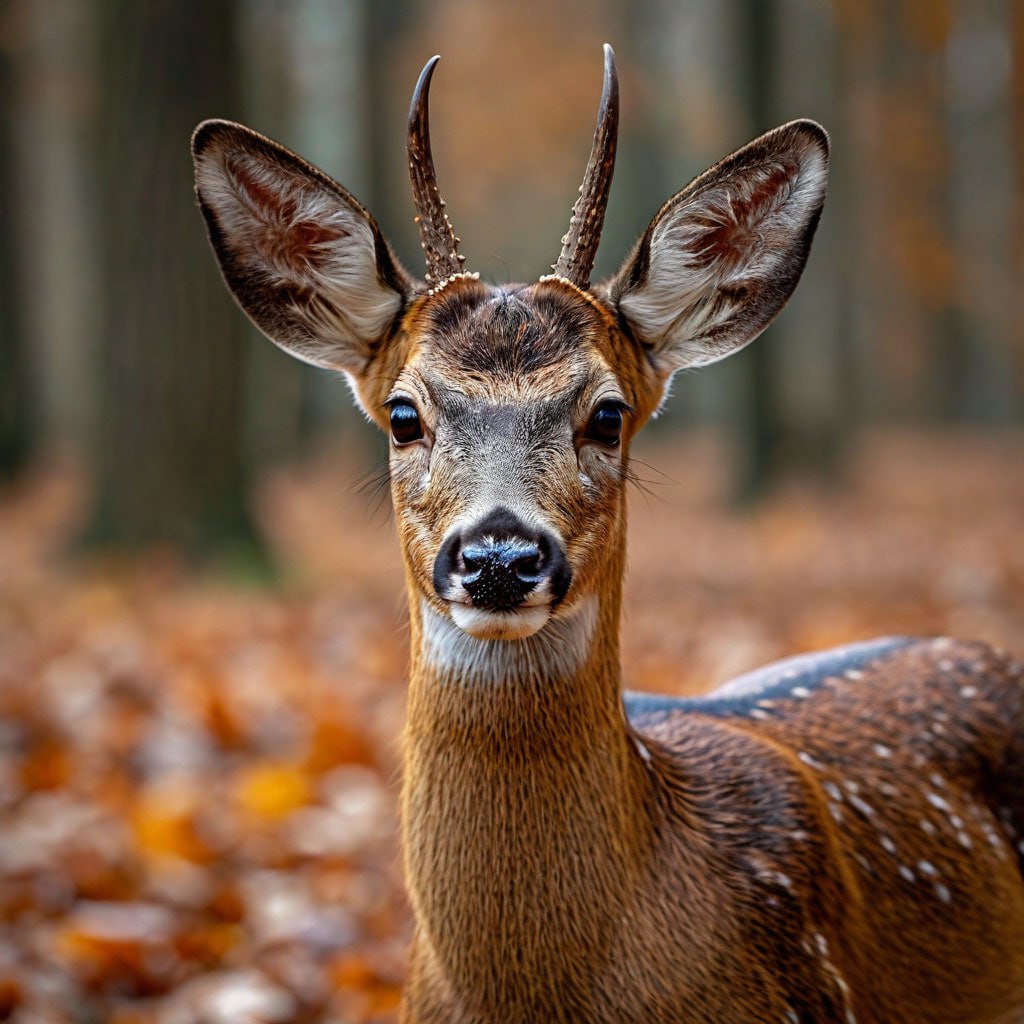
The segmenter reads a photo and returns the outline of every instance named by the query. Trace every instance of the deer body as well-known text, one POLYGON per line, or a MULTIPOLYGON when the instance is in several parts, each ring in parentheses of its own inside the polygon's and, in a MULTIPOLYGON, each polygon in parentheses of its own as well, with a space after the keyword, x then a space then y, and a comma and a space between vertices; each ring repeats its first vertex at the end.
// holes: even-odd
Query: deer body
POLYGON ((952 1024, 1020 1021, 1024 1012, 1024 891, 1020 843, 1024 836, 1024 669, 976 644, 906 639, 817 660, 759 692, 689 701, 634 698, 631 724, 623 718, 613 638, 595 630, 593 648, 575 672, 539 677, 496 656, 489 666, 432 666, 419 622, 414 619, 415 664, 410 700, 403 810, 407 872, 418 925, 411 959, 407 1019, 415 1022, 556 1021, 814 1022, 818 1024, 952 1024), (594 704, 595 679, 607 699, 594 704))
POLYGON ((230 122, 204 122, 193 137, 198 197, 225 280, 243 309, 273 341, 305 361, 345 371, 363 411, 391 434, 390 474, 409 593, 412 659, 401 810, 406 871, 416 923, 403 1018, 409 1024, 538 1024, 543 1021, 846 1024, 1021 1024, 1024 1014, 1024 685, 1021 667, 979 645, 942 641, 883 640, 770 667, 701 701, 622 695, 619 643, 630 441, 663 401, 674 371, 718 360, 753 340, 780 310, 799 279, 824 200, 828 138, 813 122, 794 122, 762 136, 699 177, 662 207, 617 275, 598 286, 589 281, 614 161, 618 90, 611 50, 606 48, 605 84, 592 156, 555 272, 531 285, 488 286, 466 272, 436 184, 427 125, 427 93, 436 58, 423 70, 409 116, 410 171, 428 272, 421 283, 402 270, 370 214, 346 190, 279 145, 230 122))

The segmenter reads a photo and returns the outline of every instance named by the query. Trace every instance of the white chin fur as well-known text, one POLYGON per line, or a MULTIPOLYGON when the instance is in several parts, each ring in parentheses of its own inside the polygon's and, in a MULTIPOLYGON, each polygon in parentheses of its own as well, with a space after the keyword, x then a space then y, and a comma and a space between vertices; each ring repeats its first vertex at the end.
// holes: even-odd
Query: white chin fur
POLYGON ((495 640, 508 640, 521 639, 534 635, 546 624, 551 615, 550 605, 522 607, 508 611, 490 611, 452 602, 450 606, 452 619, 457 626, 468 634, 478 639, 495 640))

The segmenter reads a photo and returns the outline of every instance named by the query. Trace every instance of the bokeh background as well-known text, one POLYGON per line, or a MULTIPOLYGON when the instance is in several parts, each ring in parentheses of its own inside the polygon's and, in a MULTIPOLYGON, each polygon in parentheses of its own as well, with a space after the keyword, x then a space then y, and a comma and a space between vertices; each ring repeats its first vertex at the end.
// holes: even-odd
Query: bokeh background
POLYGON ((634 687, 694 693, 776 656, 887 632, 968 634, 1024 651, 1024 4, 1012 0, 460 0, 0 0, 0 1019, 26 1024, 269 1024, 394 1021, 408 927, 396 843, 395 794, 407 648, 399 560, 388 508, 383 443, 352 409, 341 382, 291 361, 252 331, 221 285, 192 196, 188 133, 205 116, 241 119, 319 163, 370 206, 410 269, 421 269, 405 175, 404 124, 410 90, 427 56, 443 53, 432 94, 434 148, 443 191, 472 267, 493 280, 531 279, 553 262, 588 152, 600 87, 602 41, 617 48, 623 102, 620 156, 597 272, 611 273, 661 202, 704 167, 759 132, 798 115, 817 118, 833 133, 832 186, 808 271, 790 307, 758 343, 726 363, 677 380, 673 403, 638 446, 625 632, 626 677, 634 687))

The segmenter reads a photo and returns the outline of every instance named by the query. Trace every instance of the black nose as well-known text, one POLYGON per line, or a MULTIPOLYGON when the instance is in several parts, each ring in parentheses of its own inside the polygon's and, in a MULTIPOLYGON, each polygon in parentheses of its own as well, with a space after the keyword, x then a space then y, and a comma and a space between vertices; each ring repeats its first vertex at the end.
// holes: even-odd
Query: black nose
POLYGON ((466 531, 449 536, 438 553, 434 568, 434 586, 440 597, 450 600, 461 585, 474 606, 491 610, 509 610, 521 604, 532 591, 547 582, 553 605, 564 597, 571 579, 571 573, 560 545, 551 533, 528 526, 510 510, 499 507, 466 531))

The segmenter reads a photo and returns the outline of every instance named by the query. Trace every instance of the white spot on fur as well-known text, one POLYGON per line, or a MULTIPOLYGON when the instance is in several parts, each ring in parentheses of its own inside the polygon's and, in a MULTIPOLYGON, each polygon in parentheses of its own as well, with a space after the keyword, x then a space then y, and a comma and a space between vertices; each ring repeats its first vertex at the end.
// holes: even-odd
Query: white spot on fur
POLYGON ((797 755, 799 759, 809 767, 817 771, 821 771, 825 770, 825 766, 811 755, 803 751, 798 751, 797 755))
POLYGON ((856 1018, 850 1005, 851 991, 843 976, 830 958, 830 953, 826 937, 820 933, 815 933, 815 944, 823 967, 833 980, 842 997, 846 1024, 856 1024, 856 1018))
POLYGON ((775 870, 763 870, 758 872, 758 877, 763 881, 779 886, 788 890, 792 890, 792 879, 783 872, 775 870))
POLYGON ((890 758, 892 755, 892 749, 882 743, 877 743, 872 747, 876 755, 881 758, 890 758))
POLYGON ((862 854, 858 853, 854 853, 854 858, 865 873, 873 877, 875 876, 875 872, 872 866, 862 854))
POLYGON ((643 760, 649 764, 652 760, 652 755, 649 749, 640 738, 639 736, 633 736, 634 744, 640 755, 643 760))
POLYGON ((936 883, 934 887, 936 895, 944 902, 948 904, 952 902, 952 897, 951 892, 948 887, 940 883, 936 883))
POLYGON ((875 813, 874 809, 864 800, 859 795, 851 795, 849 798, 849 803, 862 814, 867 817, 872 817, 875 813))

